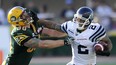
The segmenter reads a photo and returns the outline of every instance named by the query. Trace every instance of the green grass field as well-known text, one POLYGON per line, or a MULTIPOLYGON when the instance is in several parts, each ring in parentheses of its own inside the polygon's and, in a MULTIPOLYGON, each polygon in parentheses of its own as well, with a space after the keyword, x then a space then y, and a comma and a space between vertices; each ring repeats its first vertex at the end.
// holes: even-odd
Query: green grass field
MULTIPOLYGON (((48 64, 29 64, 32 65, 66 65, 66 63, 50 63, 48 64)), ((116 65, 116 63, 99 63, 96 65, 116 65)))
MULTIPOLYGON (((44 57, 41 57, 37 58, 33 58, 30 64, 28 65, 66 65, 71 59, 71 57, 47 57, 49 58, 44 57)), ((97 60, 97 65, 116 65, 116 56, 114 57, 98 57, 97 60)))

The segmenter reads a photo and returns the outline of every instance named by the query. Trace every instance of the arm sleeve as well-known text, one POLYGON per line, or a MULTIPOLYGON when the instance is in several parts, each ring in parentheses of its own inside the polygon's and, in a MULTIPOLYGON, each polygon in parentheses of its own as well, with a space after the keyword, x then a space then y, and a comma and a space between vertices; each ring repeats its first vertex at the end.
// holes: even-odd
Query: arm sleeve
POLYGON ((97 28, 94 33, 90 38, 90 39, 92 42, 96 42, 96 41, 100 40, 106 36, 106 31, 103 26, 99 25, 98 27, 97 25, 97 28))
POLYGON ((26 42, 31 39, 31 37, 25 34, 17 34, 19 33, 12 35, 13 40, 14 38, 14 43, 15 41, 18 45, 23 46, 25 42, 26 42))
POLYGON ((66 23, 61 24, 61 30, 68 34, 67 30, 68 26, 68 22, 64 22, 66 23))

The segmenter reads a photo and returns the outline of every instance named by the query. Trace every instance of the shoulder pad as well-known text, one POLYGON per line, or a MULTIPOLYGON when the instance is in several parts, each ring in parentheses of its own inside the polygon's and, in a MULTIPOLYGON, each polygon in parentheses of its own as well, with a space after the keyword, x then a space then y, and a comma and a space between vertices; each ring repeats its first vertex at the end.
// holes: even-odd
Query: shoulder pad
POLYGON ((71 21, 67 21, 61 24, 61 30, 67 33, 67 29, 73 26, 70 25, 74 23, 71 21))
POLYGON ((94 32, 93 33, 90 37, 89 39, 93 42, 95 42, 99 39, 103 38, 106 34, 106 29, 105 31, 104 27, 97 23, 95 23, 93 24, 92 22, 91 26, 92 28, 92 25, 96 27, 97 28, 93 29, 94 32))

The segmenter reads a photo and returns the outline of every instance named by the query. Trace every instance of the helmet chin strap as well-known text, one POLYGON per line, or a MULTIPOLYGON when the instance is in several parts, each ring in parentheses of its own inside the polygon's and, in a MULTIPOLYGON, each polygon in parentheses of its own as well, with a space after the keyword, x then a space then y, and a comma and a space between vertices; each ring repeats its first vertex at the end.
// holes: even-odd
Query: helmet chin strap
POLYGON ((29 24, 35 21, 31 18, 33 17, 29 17, 32 19, 29 21, 27 19, 28 23, 26 24, 29 24))
POLYGON ((86 23, 85 21, 81 27, 76 27, 80 30, 84 30, 85 28, 83 27, 87 24, 86 23))

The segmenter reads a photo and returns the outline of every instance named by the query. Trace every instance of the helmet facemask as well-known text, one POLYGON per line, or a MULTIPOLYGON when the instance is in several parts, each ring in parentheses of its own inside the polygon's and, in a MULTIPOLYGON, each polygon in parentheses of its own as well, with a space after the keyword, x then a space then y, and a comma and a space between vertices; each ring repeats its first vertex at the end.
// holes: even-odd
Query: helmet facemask
POLYGON ((33 22, 34 21, 31 14, 29 13, 31 12, 27 12, 25 9, 24 12, 20 15, 19 20, 19 21, 23 21, 25 24, 29 24, 33 22))

